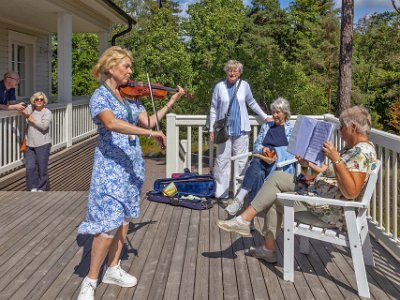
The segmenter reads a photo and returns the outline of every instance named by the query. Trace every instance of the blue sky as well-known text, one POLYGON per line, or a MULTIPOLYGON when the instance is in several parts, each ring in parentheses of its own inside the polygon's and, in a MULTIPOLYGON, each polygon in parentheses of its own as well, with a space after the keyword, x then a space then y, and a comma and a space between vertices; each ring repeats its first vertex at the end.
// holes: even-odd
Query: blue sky
MULTIPOLYGON (((391 0, 355 0, 355 21, 364 16, 369 15, 375 12, 393 11, 394 10, 391 3, 391 0)), ((183 9, 186 9, 189 4, 199 1, 197 0, 179 0, 183 9)), ((281 7, 286 8, 291 1, 292 0, 280 0, 281 7)), ((338 9, 341 5, 341 0, 335 0, 338 9)), ((251 0, 244 0, 245 3, 251 3, 251 0)), ((400 6, 400 1, 397 2, 400 6)))

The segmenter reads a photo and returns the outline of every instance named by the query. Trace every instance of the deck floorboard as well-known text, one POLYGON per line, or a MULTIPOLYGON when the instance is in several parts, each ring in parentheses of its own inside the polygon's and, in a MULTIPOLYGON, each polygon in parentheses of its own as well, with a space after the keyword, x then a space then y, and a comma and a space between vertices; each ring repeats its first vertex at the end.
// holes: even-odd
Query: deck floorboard
MULTIPOLYGON (((100 283, 96 291, 96 299, 159 299, 172 300, 179 299, 212 300, 233 299, 360 299, 357 293, 354 271, 349 249, 311 240, 309 256, 298 253, 299 239, 295 239, 295 283, 283 281, 283 237, 278 238, 278 263, 273 265, 255 259, 248 254, 248 247, 262 244, 261 231, 263 220, 258 218, 255 223, 257 228, 252 237, 242 237, 219 230, 215 223, 218 218, 226 218, 227 214, 217 203, 209 210, 199 211, 146 201, 143 196, 140 217, 131 221, 127 240, 121 259, 122 267, 138 278, 138 285, 133 288, 121 288, 100 283)), ((0 191, 0 274, 0 299, 76 299, 80 284, 89 267, 92 236, 87 235, 77 235, 77 227, 83 219, 88 193, 84 191, 57 191, 38 193, 19 191, 0 191)), ((372 299, 400 299, 400 264, 373 239, 373 255, 376 262, 375 268, 367 267, 368 277, 372 299)), ((164 174, 165 166, 161 160, 146 160, 146 181, 143 192, 150 190, 154 181, 159 174, 164 174)))

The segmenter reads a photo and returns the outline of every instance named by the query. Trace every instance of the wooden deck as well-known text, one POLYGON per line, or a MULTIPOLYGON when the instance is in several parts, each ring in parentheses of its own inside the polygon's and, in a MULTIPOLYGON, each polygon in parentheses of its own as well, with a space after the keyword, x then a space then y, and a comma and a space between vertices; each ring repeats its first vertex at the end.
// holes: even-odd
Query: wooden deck
MULTIPOLYGON (((308 256, 296 252, 295 283, 285 282, 282 278, 282 239, 279 243, 279 262, 275 265, 263 263, 249 256, 246 250, 253 244, 259 245, 263 239, 257 230, 251 239, 220 231, 215 224, 217 218, 226 218, 226 213, 217 204, 211 210, 199 211, 153 203, 143 200, 141 217, 130 224, 128 238, 121 265, 140 280, 135 288, 121 288, 112 285, 100 284, 96 291, 96 299, 245 299, 358 299, 354 274, 348 249, 312 241, 312 254, 308 256)), ((77 236, 76 229, 84 215, 88 192, 57 192, 33 193, 18 191, 0 192, 0 299, 76 299, 80 284, 88 269, 91 236, 77 236)), ((376 268, 367 268, 372 299, 400 299, 400 264, 373 240, 376 268)), ((155 177, 163 176, 165 167, 162 161, 146 160, 147 178, 144 191, 149 190, 155 177)), ((259 219, 256 224, 259 229, 262 224, 259 219)))

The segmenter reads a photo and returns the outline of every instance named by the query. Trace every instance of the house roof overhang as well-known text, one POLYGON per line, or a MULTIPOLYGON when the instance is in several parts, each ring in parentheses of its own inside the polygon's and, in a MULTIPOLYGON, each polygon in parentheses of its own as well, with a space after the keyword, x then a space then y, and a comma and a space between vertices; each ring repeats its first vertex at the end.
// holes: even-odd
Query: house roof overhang
POLYGON ((60 13, 68 13, 72 15, 72 27, 73 32, 97 32, 109 30, 112 24, 127 24, 127 20, 103 1, 101 0, 15 0, 11 1, 7 0, 0 0, 0 7, 2 7, 2 12, 0 15, 0 22, 8 24, 15 25, 26 28, 30 30, 41 32, 57 32, 57 15, 60 13))

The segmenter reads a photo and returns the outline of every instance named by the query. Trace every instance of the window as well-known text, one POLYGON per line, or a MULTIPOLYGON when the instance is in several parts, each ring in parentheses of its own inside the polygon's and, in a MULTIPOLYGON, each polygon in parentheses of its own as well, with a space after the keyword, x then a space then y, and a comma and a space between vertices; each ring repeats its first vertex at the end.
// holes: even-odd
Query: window
POLYGON ((20 82, 16 92, 17 97, 24 98, 29 97, 33 93, 34 71, 34 49, 36 38, 28 35, 12 31, 9 31, 9 54, 10 60, 9 65, 9 69, 13 70, 18 72, 20 77, 20 82))
POLYGON ((17 71, 19 75, 20 79, 20 82, 17 89, 17 95, 22 96, 26 96, 26 48, 24 45, 12 44, 11 68, 11 69, 17 71))

